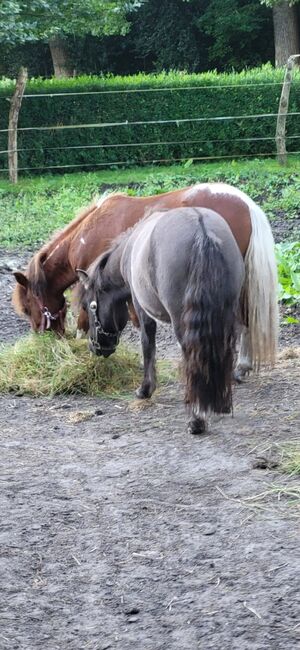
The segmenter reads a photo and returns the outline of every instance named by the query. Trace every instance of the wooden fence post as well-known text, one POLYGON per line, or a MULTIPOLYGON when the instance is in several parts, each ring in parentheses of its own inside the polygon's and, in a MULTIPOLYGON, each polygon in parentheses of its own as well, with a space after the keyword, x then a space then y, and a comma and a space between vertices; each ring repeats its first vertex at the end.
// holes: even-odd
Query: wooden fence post
POLYGON ((15 91, 10 101, 11 104, 9 113, 8 138, 8 156, 9 178, 12 183, 17 183, 18 177, 18 163, 17 140, 17 132, 19 112, 21 107, 22 100, 28 76, 27 69, 21 66, 17 80, 15 91))
POLYGON ((292 72, 294 65, 294 60, 300 56, 300 54, 290 56, 287 63, 279 105, 277 121, 276 132, 277 161, 282 165, 287 165, 286 137, 286 121, 288 109, 290 91, 292 79, 292 72))

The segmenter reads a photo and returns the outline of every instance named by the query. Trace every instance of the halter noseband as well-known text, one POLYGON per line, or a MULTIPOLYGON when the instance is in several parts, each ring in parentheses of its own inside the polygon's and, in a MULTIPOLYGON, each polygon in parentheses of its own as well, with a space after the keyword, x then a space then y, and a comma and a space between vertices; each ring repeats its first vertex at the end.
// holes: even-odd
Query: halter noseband
POLYGON ((65 298, 62 306, 58 312, 54 314, 51 313, 49 309, 45 305, 44 307, 38 298, 37 299, 38 305, 40 309, 42 316, 40 325, 39 330, 42 334, 45 330, 49 330, 51 327, 51 322, 58 320, 62 330, 64 330, 64 321, 67 309, 65 298))

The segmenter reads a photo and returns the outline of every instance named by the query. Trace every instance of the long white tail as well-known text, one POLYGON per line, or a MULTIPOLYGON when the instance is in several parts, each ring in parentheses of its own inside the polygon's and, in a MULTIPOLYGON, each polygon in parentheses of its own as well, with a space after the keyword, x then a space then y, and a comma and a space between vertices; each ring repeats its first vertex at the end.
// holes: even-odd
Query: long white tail
POLYGON ((250 241, 245 259, 245 295, 248 318, 249 338, 249 351, 252 358, 253 369, 258 370, 262 364, 273 365, 276 359, 278 340, 279 319, 277 293, 278 288, 277 271, 273 235, 267 217, 260 207, 253 202, 249 197, 245 197, 250 211, 252 230, 250 241))

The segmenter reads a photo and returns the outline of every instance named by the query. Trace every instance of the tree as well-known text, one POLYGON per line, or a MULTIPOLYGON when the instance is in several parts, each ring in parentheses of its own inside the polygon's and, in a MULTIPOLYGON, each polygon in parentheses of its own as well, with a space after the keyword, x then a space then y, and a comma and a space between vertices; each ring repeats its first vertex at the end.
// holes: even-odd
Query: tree
POLYGON ((0 0, 0 42, 10 44, 24 43, 32 41, 46 41, 49 45, 56 77, 73 75, 73 67, 68 48, 68 35, 82 36, 88 34, 99 36, 114 34, 125 35, 130 27, 127 17, 128 13, 141 5, 144 0, 0 0))
POLYGON ((132 27, 128 38, 131 42, 132 51, 137 62, 141 69, 156 70, 168 70, 173 69, 194 71, 205 70, 208 66, 207 51, 211 39, 200 30, 197 24, 197 16, 204 11, 208 0, 191 0, 187 5, 180 0, 148 0, 132 18, 132 27))
POLYGON ((299 0, 260 0, 261 4, 264 4, 272 8, 273 15, 274 35, 275 57, 275 63, 276 67, 284 66, 291 55, 298 54, 300 50, 299 31, 299 22, 298 11, 296 6, 299 2, 299 0))
POLYGON ((204 2, 193 0, 180 0, 186 4, 194 4, 194 24, 198 29, 199 35, 207 38, 208 61, 219 70, 229 70, 234 69, 239 70, 246 66, 256 66, 271 59, 272 53, 270 45, 271 36, 269 14, 265 7, 259 7, 251 0, 208 0, 204 2))
POLYGON ((197 24, 200 30, 210 37, 212 42, 209 51, 209 61, 219 69, 240 69, 245 66, 252 66, 259 65, 265 56, 271 58, 272 52, 268 44, 271 35, 268 17, 268 12, 264 7, 259 7, 251 0, 211 0, 206 5, 205 10, 198 15, 197 24))

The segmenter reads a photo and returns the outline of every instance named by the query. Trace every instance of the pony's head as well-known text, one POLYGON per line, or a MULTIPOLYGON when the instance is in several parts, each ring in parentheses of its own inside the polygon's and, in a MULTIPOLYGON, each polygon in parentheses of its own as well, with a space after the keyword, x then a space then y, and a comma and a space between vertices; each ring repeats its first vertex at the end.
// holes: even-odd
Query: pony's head
POLYGON ((26 272, 15 271, 14 276, 17 282, 16 286, 13 293, 12 301, 15 309, 18 314, 29 321, 32 329, 37 332, 42 332, 46 330, 52 330, 59 334, 63 334, 65 330, 64 325, 67 307, 63 294, 58 294, 50 284, 46 282, 43 266, 43 256, 35 256, 31 261, 26 272))
POLYGON ((76 270, 82 286, 81 299, 81 306, 85 309, 88 314, 89 322, 89 348, 95 355, 107 357, 114 353, 119 342, 120 336, 128 321, 129 315, 127 302, 130 297, 130 291, 125 287, 116 287, 110 279, 105 277, 104 270, 109 258, 110 253, 106 253, 87 271, 79 269, 76 270))

